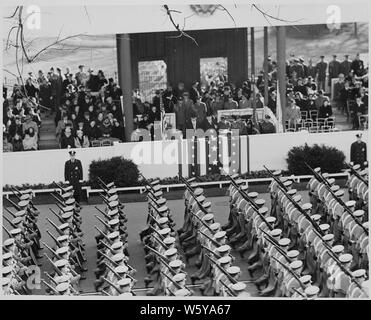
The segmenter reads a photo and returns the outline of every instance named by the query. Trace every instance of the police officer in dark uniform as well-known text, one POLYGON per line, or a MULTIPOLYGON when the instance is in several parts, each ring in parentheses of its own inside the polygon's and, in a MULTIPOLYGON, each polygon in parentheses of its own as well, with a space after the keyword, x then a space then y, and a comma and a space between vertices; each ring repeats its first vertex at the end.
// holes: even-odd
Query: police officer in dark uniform
POLYGON ((351 144, 351 153, 350 158, 351 156, 351 161, 355 164, 359 164, 363 169, 364 165, 364 164, 367 160, 367 147, 366 143, 362 141, 362 134, 358 134, 356 135, 357 139, 358 140, 351 144))
POLYGON ((65 164, 64 177, 65 175, 65 181, 67 181, 73 186, 74 192, 74 197, 77 203, 79 203, 81 199, 82 191, 80 180, 84 179, 83 178, 83 171, 81 161, 77 159, 75 159, 75 156, 76 152, 72 150, 70 151, 69 152, 70 156, 70 160, 66 161, 65 164))

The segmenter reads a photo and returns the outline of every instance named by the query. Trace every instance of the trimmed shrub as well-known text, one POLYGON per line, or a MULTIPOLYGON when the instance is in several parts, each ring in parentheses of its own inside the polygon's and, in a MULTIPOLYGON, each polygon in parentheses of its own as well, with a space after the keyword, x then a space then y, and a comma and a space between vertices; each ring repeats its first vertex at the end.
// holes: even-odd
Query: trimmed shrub
POLYGON ((105 183, 109 183, 113 181, 117 187, 130 187, 138 185, 138 181, 139 171, 137 165, 131 160, 124 159, 123 157, 114 157, 107 160, 100 160, 92 161, 89 168, 89 185, 93 188, 99 188, 98 177, 102 179, 105 183))
POLYGON ((345 157, 344 153, 336 148, 323 145, 316 144, 312 146, 308 146, 306 143, 305 145, 297 147, 293 147, 288 153, 288 157, 286 160, 288 165, 288 169, 290 174, 301 175, 311 174, 311 171, 305 166, 304 162, 306 162, 313 168, 317 167, 321 167, 322 172, 335 173, 341 172, 344 167, 344 163, 345 157))

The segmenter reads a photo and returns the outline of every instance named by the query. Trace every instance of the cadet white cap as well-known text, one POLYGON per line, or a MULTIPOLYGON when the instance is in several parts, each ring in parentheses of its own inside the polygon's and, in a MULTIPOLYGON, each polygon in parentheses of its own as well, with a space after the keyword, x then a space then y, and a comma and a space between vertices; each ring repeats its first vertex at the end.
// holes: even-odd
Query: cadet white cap
POLYGON ((157 205, 160 206, 167 204, 166 203, 166 199, 164 198, 159 198, 156 202, 157 205))
POLYGON ((326 172, 321 175, 325 178, 329 177, 329 173, 326 172))
POLYGON ((8 238, 10 239, 6 239, 3 243, 4 247, 8 247, 14 245, 15 241, 15 239, 13 238, 8 238))
POLYGON ((288 180, 283 183, 285 187, 291 186, 293 182, 291 181, 293 180, 288 180))
POLYGON ((214 236, 215 239, 221 239, 225 237, 226 236, 226 232, 224 231, 218 231, 214 236))
POLYGON ((129 269, 128 268, 128 267, 124 265, 119 265, 121 266, 118 266, 113 270, 119 274, 123 274, 127 273, 129 269))
POLYGON ((306 288, 304 292, 305 292, 306 296, 309 298, 316 296, 319 292, 319 287, 315 286, 310 286, 306 288))
POLYGON ((203 188, 197 188, 194 190, 194 194, 196 197, 201 195, 204 191, 203 188))
POLYGON ((321 168, 319 167, 317 167, 313 169, 314 171, 318 173, 321 172, 321 168))
POLYGON ((176 242, 174 241, 177 240, 173 237, 167 237, 163 240, 164 244, 169 245, 170 245, 176 242))
POLYGON ((2 257, 3 258, 3 262, 4 261, 11 259, 13 256, 12 252, 7 252, 5 253, 4 253, 2 257))
POLYGON ((233 284, 232 283, 231 289, 237 292, 238 292, 242 291, 246 289, 246 284, 242 282, 237 282, 233 284))
POLYGON ((112 188, 110 189, 106 192, 110 195, 116 194, 117 193, 117 189, 116 188, 112 188))
POLYGON ((216 223, 214 223, 209 226, 211 230, 215 231, 220 229, 220 223, 214 222, 216 223))
POLYGON ((315 214, 311 216, 311 219, 316 222, 317 220, 318 222, 321 218, 321 215, 317 214, 315 214))
POLYGON ((63 236, 59 236, 57 239, 58 242, 62 242, 67 241, 69 237, 67 236, 69 235, 61 235, 63 236))
POLYGON ((181 260, 177 259, 172 261, 169 264, 170 267, 173 268, 178 268, 182 266, 183 264, 183 262, 181 260))
POLYGON ((118 201, 116 200, 118 200, 118 196, 119 195, 115 194, 113 195, 108 198, 108 202, 118 201))
POLYGON ((60 293, 66 292, 69 288, 69 284, 68 282, 65 282, 58 284, 55 289, 60 293))
POLYGON ((160 180, 158 179, 156 179, 151 182, 149 183, 153 186, 156 185, 160 183, 160 180))
POLYGON ((167 227, 165 228, 164 228, 160 230, 159 231, 160 234, 164 236, 168 235, 169 233, 170 235, 171 229, 167 227))
POLYGON ((241 272, 240 268, 237 266, 232 266, 228 268, 227 267, 227 271, 226 269, 227 273, 229 273, 231 275, 235 275, 241 272))
POLYGON ((281 235, 282 234, 282 230, 280 229, 274 229, 270 231, 269 230, 269 234, 273 237, 277 237, 281 235))
POLYGON ((119 219, 116 218, 116 219, 109 220, 108 223, 109 226, 114 226, 119 224, 119 219))
POLYGON ((64 219, 68 219, 72 217, 73 213, 72 211, 68 211, 70 212, 66 212, 60 216, 64 219))
POLYGON ((119 212, 117 208, 116 208, 112 210, 110 210, 108 211, 108 215, 111 217, 119 214, 119 212))
POLYGON ((335 196, 340 197, 344 195, 344 190, 339 190, 335 192, 335 196))
POLYGON ((10 234, 13 236, 15 236, 21 233, 23 231, 19 228, 15 228, 15 229, 10 230, 10 234))
POLYGON ((231 251, 231 247, 228 245, 221 245, 223 246, 219 246, 219 247, 215 249, 220 253, 224 253, 229 251, 230 249, 231 251))
POLYGON ((312 208, 312 204, 310 203, 305 203, 302 205, 302 209, 305 210, 311 210, 312 208))
POLYGON ((65 199, 69 198, 73 196, 72 192, 67 192, 62 194, 63 199, 65 199))
POLYGON ((6 275, 11 273, 13 269, 11 266, 4 266, 6 267, 2 267, 2 275, 5 276, 6 276, 6 275))
POLYGON ((165 205, 164 205, 160 207, 159 206, 158 211, 161 213, 163 213, 167 211, 168 209, 169 208, 165 205))
POLYGON ((30 195, 28 194, 24 194, 20 196, 20 200, 22 201, 25 200, 29 200, 30 199, 30 195))
POLYGON ((154 196, 157 198, 159 198, 163 196, 163 192, 161 190, 156 192, 155 191, 154 196))
POLYGON ((297 189, 291 189, 287 191, 287 194, 292 196, 296 194, 297 193, 297 189))
POLYGON ((111 201, 113 202, 109 202, 108 205, 110 208, 114 208, 118 206, 119 202, 118 204, 118 201, 111 201))
POLYGON ((329 230, 330 229, 330 225, 325 223, 326 224, 320 224, 319 227, 321 230, 321 231, 325 232, 329 230))
POLYGON ((264 205, 265 204, 265 200, 261 198, 257 199, 256 198, 255 203, 258 205, 264 205))
POLYGON ((353 273, 352 271, 352 276, 356 278, 358 278, 365 277, 366 275, 366 270, 364 269, 359 269, 355 270, 353 273))
POLYGON ((61 260, 58 260, 54 263, 56 267, 61 268, 67 265, 68 264, 68 260, 64 259, 59 259, 61 260))
POLYGON ((294 270, 297 269, 301 268, 303 266, 303 262, 300 260, 296 260, 292 262, 291 262, 289 266, 290 266, 290 268, 294 270))
POLYGON ((26 210, 19 210, 21 211, 17 211, 14 215, 17 217, 24 217, 26 214, 26 210))
POLYGON ((54 279, 57 284, 64 283, 64 282, 68 282, 69 280, 69 276, 67 275, 61 275, 63 276, 58 276, 54 279))
POLYGON ((341 254, 339 257, 339 261, 343 263, 348 263, 352 261, 353 257, 351 254, 345 253, 347 254, 341 254))
POLYGON ((357 210, 353 212, 353 215, 356 217, 362 217, 365 213, 365 211, 363 210, 357 210))
POLYGON ((203 221, 210 221, 214 219, 214 215, 210 213, 208 214, 207 214, 204 216, 202 218, 203 221))
POLYGON ((73 205, 75 203, 75 199, 74 198, 70 198, 66 200, 65 203, 67 206, 73 205))
POLYGON ((61 224, 59 227, 58 225, 58 229, 62 231, 68 228, 69 228, 69 224, 68 223, 65 223, 61 224))
POLYGON ((278 243, 280 246, 288 246, 290 243, 291 242, 289 238, 283 238, 279 240, 278 243))
POLYGON ((270 223, 275 223, 276 219, 276 218, 272 216, 268 216, 266 219, 267 222, 270 223))
POLYGON ((297 196, 296 194, 293 198, 294 201, 296 202, 300 202, 302 199, 302 197, 299 193, 297 196))
POLYGON ((237 179, 239 180, 235 180, 235 183, 238 185, 242 185, 245 181, 242 179, 237 179))
POLYGON ((10 279, 6 277, 4 277, 0 278, 0 279, 2 287, 7 287, 5 286, 9 285, 10 281, 10 279))
POLYGON ((278 176, 282 174, 282 171, 281 170, 277 170, 273 172, 274 177, 275 176, 278 176))
POLYGON ((203 203, 202 206, 202 207, 206 209, 211 207, 211 202, 209 201, 207 201, 203 203))
POLYGON ((156 192, 161 190, 161 186, 157 184, 158 185, 153 186, 153 190, 156 192))
POLYGON ((335 183, 335 179, 334 178, 330 178, 328 179, 327 180, 330 185, 331 185, 335 183))
POLYGON ((305 284, 309 283, 311 280, 311 275, 305 275, 299 278, 302 283, 305 284))
POLYGON ((332 241, 334 238, 334 234, 328 233, 330 234, 327 234, 323 236, 323 240, 327 242, 330 241, 332 241))
POLYGON ((123 259, 124 261, 125 255, 122 253, 118 253, 114 255, 110 258, 115 262, 117 262, 117 263, 122 261, 123 259))
POLYGON ((176 248, 171 248, 167 250, 164 252, 164 254, 166 257, 170 257, 176 255, 178 251, 177 250, 176 248))
POLYGON ((352 200, 348 201, 344 204, 348 207, 354 207, 356 203, 356 201, 352 200))
POLYGON ((23 222, 23 218, 21 217, 17 217, 13 219, 11 220, 13 221, 11 221, 13 225, 17 226, 23 222))
POLYGON ((287 252, 287 256, 292 259, 297 258, 299 254, 300 254, 298 250, 291 250, 287 252))
POLYGON ((117 250, 123 247, 123 242, 119 241, 114 243, 113 243, 111 247, 112 250, 117 250))
POLYGON ((18 202, 18 206, 22 208, 26 207, 29 203, 29 200, 23 200, 18 202))
POLYGON ((173 281, 176 282, 180 282, 184 280, 185 280, 186 276, 186 274, 184 273, 179 273, 173 276, 173 281))
POLYGON ((206 199, 205 196, 201 195, 197 197, 196 196, 196 200, 202 204, 206 199))
POLYGON ((339 253, 344 251, 344 246, 342 245, 336 245, 332 247, 331 250, 331 251, 335 253, 339 253))
POLYGON ((246 185, 242 185, 240 188, 241 190, 246 191, 248 190, 248 186, 246 185))
POLYGON ((218 259, 219 264, 226 264, 230 263, 232 259, 231 258, 230 256, 225 256, 218 259))
POLYGON ((258 195, 258 193, 256 192, 249 192, 248 195, 249 198, 256 198, 258 195))
POLYGON ((263 206, 265 207, 259 208, 259 211, 258 209, 259 213, 263 215, 267 213, 268 211, 268 207, 267 207, 263 206))
POLYGON ((118 286, 121 287, 129 286, 131 283, 131 279, 129 278, 122 278, 124 279, 120 279, 117 283, 118 286))
POLYGON ((367 170, 362 170, 359 174, 362 176, 366 176, 367 174, 367 170))
POLYGON ((361 225, 368 230, 369 228, 369 222, 367 221, 368 222, 365 222, 361 225))
POLYGON ((63 246, 65 247, 61 247, 56 250, 56 253, 59 255, 63 255, 67 253, 68 253, 69 249, 69 247, 67 246, 63 246))
POLYGON ((340 186, 338 185, 333 185, 333 187, 332 185, 330 189, 334 192, 338 191, 340 188, 340 186))
POLYGON ((352 167, 354 170, 359 170, 361 168, 359 164, 357 164, 352 167))
POLYGON ((162 217, 157 220, 158 224, 163 225, 167 223, 168 223, 169 219, 166 217, 162 217))
POLYGON ((107 237, 111 240, 113 240, 119 237, 120 235, 121 234, 117 231, 115 231, 113 232, 108 234, 107 237))

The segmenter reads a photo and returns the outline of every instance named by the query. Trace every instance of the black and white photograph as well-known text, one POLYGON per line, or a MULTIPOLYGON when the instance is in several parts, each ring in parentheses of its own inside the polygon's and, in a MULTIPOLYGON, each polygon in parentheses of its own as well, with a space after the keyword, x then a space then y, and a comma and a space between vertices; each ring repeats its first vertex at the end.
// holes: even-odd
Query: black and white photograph
MULTIPOLYGON (((369 6, 367 1, 284 1, 276 2, 227 1, 221 4, 194 4, 190 2, 146 3, 87 1, 76 2, 46 1, 2 4, 2 147, 1 284, 0 295, 10 299, 30 297, 38 299, 140 299, 185 300, 189 299, 260 300, 280 299, 295 300, 369 299, 369 191, 368 146, 369 6)), ((218 315, 229 311, 218 309, 218 315)))

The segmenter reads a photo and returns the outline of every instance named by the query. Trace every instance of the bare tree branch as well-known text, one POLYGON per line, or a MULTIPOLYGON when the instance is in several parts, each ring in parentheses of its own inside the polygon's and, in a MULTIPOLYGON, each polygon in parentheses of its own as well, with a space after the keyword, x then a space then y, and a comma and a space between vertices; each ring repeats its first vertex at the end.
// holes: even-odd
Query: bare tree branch
POLYGON ((8 17, 3 17, 6 19, 10 19, 14 18, 17 13, 17 11, 18 11, 20 7, 18 5, 12 15, 8 17))
MULTIPOLYGON (((234 17, 232 16, 228 9, 226 9, 223 5, 219 4, 217 6, 217 10, 225 11, 229 16, 232 20, 235 26, 235 28, 237 27, 234 17)), ((236 3, 235 6, 236 8, 236 3)))
POLYGON ((196 40, 194 38, 184 31, 184 27, 183 29, 180 29, 179 24, 175 23, 174 19, 173 18, 172 13, 181 13, 181 12, 174 10, 170 10, 168 6, 169 5, 163 5, 163 7, 166 11, 166 13, 168 16, 171 22, 175 28, 179 33, 179 35, 177 36, 172 36, 168 38, 179 38, 183 36, 188 38, 191 39, 198 47, 198 44, 196 40))

